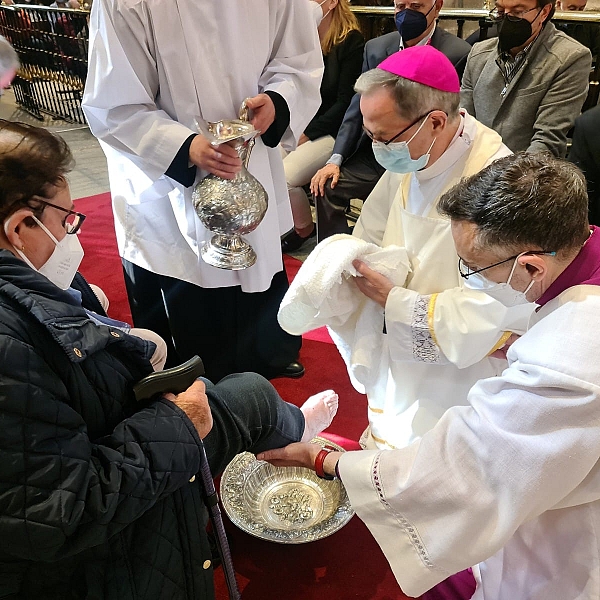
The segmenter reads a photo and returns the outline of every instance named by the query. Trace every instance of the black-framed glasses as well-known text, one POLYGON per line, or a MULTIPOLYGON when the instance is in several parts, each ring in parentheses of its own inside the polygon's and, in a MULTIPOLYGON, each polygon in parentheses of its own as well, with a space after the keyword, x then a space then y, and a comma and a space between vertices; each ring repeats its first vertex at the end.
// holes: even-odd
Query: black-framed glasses
POLYGON ((472 270, 465 263, 463 259, 459 256, 458 265, 459 274, 462 278, 467 279, 472 275, 477 274, 515 259, 523 255, 533 254, 534 255, 548 255, 555 256, 557 251, 525 251, 488 266, 480 269, 472 270))
POLYGON ((67 234, 76 234, 80 229, 86 217, 86 215, 73 210, 67 209, 37 197, 33 200, 61 211, 67 213, 63 223, 67 234))
MULTIPOLYGON (((510 21, 517 22, 524 18, 524 15, 540 7, 536 7, 523 11, 514 14, 505 12, 504 10, 500 10, 497 8, 492 9, 489 13, 490 18, 495 21, 499 21, 506 17, 510 21)), ((543 6, 539 11, 543 10, 543 6)))
POLYGON ((373 141, 381 143, 386 146, 393 142, 404 133, 419 122, 429 115, 432 111, 428 111, 427 113, 420 116, 412 123, 387 141, 377 140, 372 133, 363 124, 362 126, 363 130, 368 137, 373 141))

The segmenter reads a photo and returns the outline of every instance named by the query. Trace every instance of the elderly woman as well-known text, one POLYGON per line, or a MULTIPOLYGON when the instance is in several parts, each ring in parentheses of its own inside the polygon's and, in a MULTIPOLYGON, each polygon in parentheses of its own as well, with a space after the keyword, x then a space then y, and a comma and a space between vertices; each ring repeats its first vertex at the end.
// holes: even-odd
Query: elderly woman
POLYGON ((337 395, 327 391, 309 399, 301 409, 283 402, 267 380, 250 373, 229 376, 216 385, 199 379, 183 393, 163 395, 141 405, 135 403, 131 385, 150 372, 153 343, 92 319, 69 288, 83 252, 76 235, 84 217, 74 210, 65 176, 73 159, 65 142, 41 128, 0 121, 0 429, 0 592, 1 598, 134 598, 207 599, 214 598, 210 549, 205 532, 206 514, 196 476, 200 463, 200 439, 204 442, 213 473, 220 472, 236 453, 246 450, 255 452, 310 438, 329 424, 337 408, 337 395))

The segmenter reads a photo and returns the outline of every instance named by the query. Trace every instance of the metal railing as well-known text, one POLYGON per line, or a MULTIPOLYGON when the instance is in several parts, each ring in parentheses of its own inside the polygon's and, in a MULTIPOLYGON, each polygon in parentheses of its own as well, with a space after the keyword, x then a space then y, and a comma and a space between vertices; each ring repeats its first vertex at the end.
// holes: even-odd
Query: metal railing
MULTIPOLYGON (((88 32, 89 12, 85 10, 59 9, 27 5, 0 6, 0 33, 10 41, 19 55, 21 67, 13 83, 16 100, 19 105, 40 120, 47 114, 71 122, 85 124, 85 119, 81 107, 81 100, 87 72, 88 32)), ((351 7, 358 18, 365 37, 369 39, 393 30, 393 6, 356 6, 351 7)), ((462 38, 467 23, 479 30, 481 40, 486 38, 488 29, 492 24, 485 9, 443 8, 439 16, 443 22, 455 21, 457 35, 462 38)), ((571 22, 596 23, 600 28, 600 13, 588 11, 556 12, 553 21, 567 23, 571 22)), ((585 107, 597 104, 600 91, 600 57, 596 57, 594 73, 590 76, 590 91, 585 107)))
POLYGON ((89 12, 70 9, 54 9, 41 6, 14 5, 10 6, 0 5, 0 34, 9 40, 19 55, 21 67, 13 82, 13 87, 17 103, 36 118, 43 120, 43 113, 74 123, 86 123, 81 107, 81 100, 87 72, 88 24, 89 12))

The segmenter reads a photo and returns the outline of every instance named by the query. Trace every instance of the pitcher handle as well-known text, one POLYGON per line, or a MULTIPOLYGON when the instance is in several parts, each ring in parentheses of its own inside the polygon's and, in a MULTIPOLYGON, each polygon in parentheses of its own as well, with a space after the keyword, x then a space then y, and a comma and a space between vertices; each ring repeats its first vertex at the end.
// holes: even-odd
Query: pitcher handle
POLYGON ((249 98, 246 98, 242 103, 240 107, 239 114, 239 119, 242 121, 248 122, 250 120, 249 116, 250 108, 247 106, 246 101, 249 98))

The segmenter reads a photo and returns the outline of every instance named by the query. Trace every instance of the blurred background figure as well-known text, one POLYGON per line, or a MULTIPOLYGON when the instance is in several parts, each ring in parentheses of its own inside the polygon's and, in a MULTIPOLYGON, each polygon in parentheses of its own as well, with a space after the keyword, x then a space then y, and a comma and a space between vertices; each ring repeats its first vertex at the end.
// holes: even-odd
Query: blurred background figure
POLYGON ((297 251, 308 238, 314 237, 316 233, 308 198, 303 188, 326 162, 332 154, 334 143, 345 113, 354 94, 353 86, 361 72, 364 37, 359 31, 357 19, 351 11, 348 0, 310 0, 320 8, 315 12, 319 22, 318 29, 325 69, 320 90, 321 106, 299 139, 298 148, 287 155, 283 161, 295 228, 282 237, 282 252, 297 251))
POLYGON ((0 96, 4 89, 8 87, 19 69, 20 64, 18 56, 11 44, 2 36, 0 36, 0 96))
MULTIPOLYGON (((596 23, 585 23, 572 22, 568 23, 557 23, 556 27, 591 50, 594 61, 598 61, 598 55, 600 52, 600 26, 596 23)), ((568 11, 585 11, 588 0, 557 0, 557 10, 568 11)))
MULTIPOLYGON (((346 214, 352 199, 366 199, 385 171, 374 158, 371 141, 362 128, 363 120, 360 108, 359 96, 355 94, 347 110, 335 141, 333 151, 323 168, 319 169, 311 181, 311 191, 315 198, 318 241, 335 234, 350 232, 346 214)), ((409 47, 429 45, 443 53, 453 64, 460 79, 463 73, 470 48, 469 44, 438 26, 437 19, 443 5, 443 0, 427 0, 410 2, 396 0, 394 4, 396 31, 369 40, 364 47, 362 73, 375 68, 385 59, 396 52, 409 47)))
POLYGON ((572 139, 572 145, 568 156, 569 160, 581 168, 587 178, 587 188, 589 200, 589 217, 590 223, 596 225, 600 224, 600 139, 598 135, 600 128, 600 105, 585 112, 576 119, 572 139))

